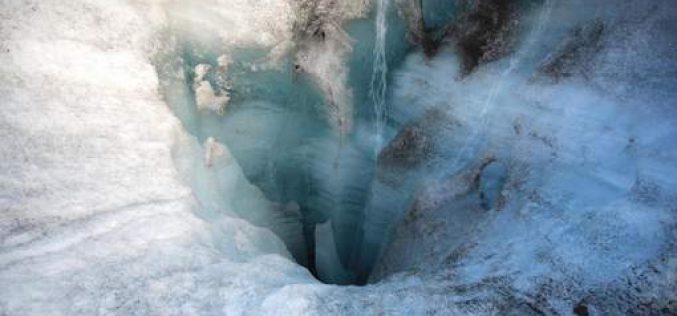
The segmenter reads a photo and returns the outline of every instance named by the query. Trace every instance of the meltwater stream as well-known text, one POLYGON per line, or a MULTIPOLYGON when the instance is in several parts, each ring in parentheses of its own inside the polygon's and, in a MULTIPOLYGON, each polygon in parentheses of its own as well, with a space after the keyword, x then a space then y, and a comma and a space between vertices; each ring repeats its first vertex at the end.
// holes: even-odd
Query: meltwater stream
MULTIPOLYGON (((389 0, 379 0, 368 15, 346 21, 346 31, 338 31, 333 23, 322 20, 337 17, 324 17, 328 9, 324 7, 307 7, 310 22, 297 27, 295 40, 296 54, 282 54, 273 62, 263 49, 255 47, 223 46, 190 34, 180 34, 165 55, 159 56, 157 63, 166 99, 188 131, 204 144, 220 143, 225 146, 242 170, 245 179, 259 189, 266 201, 247 205, 247 198, 234 198, 241 204, 233 207, 239 216, 275 232, 285 243, 297 262, 305 266, 319 279, 328 283, 348 284, 366 282, 377 248, 369 242, 372 228, 364 224, 366 217, 364 208, 370 198, 377 156, 386 138, 388 73, 388 66, 402 60, 409 46, 405 39, 405 25, 391 8, 389 0), (346 99, 354 110, 350 129, 337 128, 332 122, 333 109, 346 99), (355 43, 348 52, 340 51, 348 37, 355 43), (349 75, 345 83, 340 81, 343 71, 349 75), (396 20, 391 32, 388 20, 396 20), (335 64, 340 57, 344 59, 343 64, 335 64)), ((221 203, 230 198, 201 193, 203 189, 214 186, 195 176, 198 197, 202 200, 217 200, 221 203)), ((226 211, 223 206, 215 206, 205 216, 211 220, 226 211)), ((216 165, 211 172, 222 173, 216 165)), ((203 170, 192 174, 210 172, 203 170)))
POLYGON ((390 0, 377 0, 376 3, 375 34, 373 54, 373 69, 370 86, 370 92, 373 102, 375 129, 375 136, 376 140, 375 153, 378 153, 382 146, 384 129, 384 125, 387 118, 388 111, 386 102, 387 82, 387 76, 388 68, 386 52, 386 38, 388 30, 387 17, 387 12, 390 0))

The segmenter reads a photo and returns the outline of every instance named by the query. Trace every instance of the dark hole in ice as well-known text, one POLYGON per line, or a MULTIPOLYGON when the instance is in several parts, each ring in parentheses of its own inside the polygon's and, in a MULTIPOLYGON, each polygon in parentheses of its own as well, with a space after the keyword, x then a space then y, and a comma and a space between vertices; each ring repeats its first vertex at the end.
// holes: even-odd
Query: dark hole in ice
MULTIPOLYGON (((370 87, 374 66, 374 41, 376 30, 373 13, 366 18, 353 20, 343 26, 353 45, 346 62, 354 112, 351 117, 331 117, 331 103, 310 73, 292 52, 280 63, 281 67, 267 67, 268 50, 259 48, 222 48, 188 38, 178 39, 172 52, 155 60, 167 102, 188 131, 201 143, 212 137, 227 147, 248 181, 259 189, 275 205, 276 218, 259 224, 255 215, 246 219, 271 230, 280 237, 299 264, 304 266, 321 282, 336 284, 366 284, 383 243, 379 236, 387 234, 387 228, 379 223, 366 223, 365 211, 373 194, 371 185, 378 180, 377 159, 394 168, 410 168, 419 166, 415 156, 426 156, 433 148, 426 134, 414 127, 405 129, 402 136, 383 155, 376 154, 371 134, 375 127, 373 103, 370 87), (223 111, 198 110, 196 103, 196 69, 199 65, 204 73, 199 84, 210 87, 217 96, 225 96, 229 99, 223 111), (346 124, 351 121, 351 132, 339 138, 332 123, 346 124), (229 60, 227 66, 222 65, 222 60, 229 60)), ((388 31, 384 49, 387 53, 387 69, 395 69, 412 49, 406 38, 407 26, 393 5, 388 13, 388 31)), ((306 45, 324 45, 333 33, 328 31, 323 11, 311 8, 308 20, 294 25, 294 41, 300 51, 306 45)), ((435 22, 430 25, 436 25, 448 19, 453 10, 448 10, 435 22)), ((454 2, 445 0, 439 2, 442 7, 454 2)), ((239 206, 240 212, 246 212, 248 205, 239 206)), ((437 7, 428 2, 430 10, 437 7)), ((433 48, 440 43, 430 43, 433 48)))
MULTIPOLYGON (((333 284, 366 284, 373 261, 360 259, 363 253, 377 253, 376 247, 371 251, 361 240, 364 228, 362 212, 367 202, 375 167, 374 148, 366 145, 361 134, 353 133, 342 139, 336 136, 336 131, 328 118, 326 101, 318 88, 302 70, 302 66, 290 60, 282 69, 258 69, 256 65, 263 53, 251 49, 240 52, 230 52, 232 61, 227 72, 218 72, 220 53, 186 42, 180 51, 182 63, 157 68, 163 80, 174 80, 174 87, 168 84, 165 93, 167 100, 188 131, 201 143, 212 137, 227 147, 248 181, 259 189, 273 205, 274 218, 261 220, 260 216, 246 214, 249 206, 246 202, 232 208, 245 219, 274 232, 284 242, 296 261, 305 267, 320 281, 333 284), (227 89, 230 99, 223 114, 197 108, 195 90, 196 67, 209 70, 202 76, 215 91, 227 89), (170 94, 182 90, 186 92, 177 97, 170 94), (175 76, 178 67, 184 76, 175 76)), ((358 113, 354 119, 366 129, 373 124, 368 113, 358 113)), ((360 80, 367 75, 369 69, 362 67, 355 76, 360 80)), ((158 62, 172 63, 176 58, 169 55, 166 60, 158 62)), ((366 100, 368 93, 361 92, 366 100)))
POLYGON ((573 310, 574 314, 580 316, 588 316, 589 314, 588 307, 584 304, 580 303, 575 306, 573 310))

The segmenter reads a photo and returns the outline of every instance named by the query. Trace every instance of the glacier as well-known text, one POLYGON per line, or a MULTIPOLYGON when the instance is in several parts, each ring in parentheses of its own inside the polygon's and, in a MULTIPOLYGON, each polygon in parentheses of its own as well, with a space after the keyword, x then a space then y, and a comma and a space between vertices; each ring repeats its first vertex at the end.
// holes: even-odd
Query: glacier
POLYGON ((61 1, 6 0, 0 9, 0 315, 672 315, 677 313, 677 8, 673 1, 493 0, 83 0, 61 1))

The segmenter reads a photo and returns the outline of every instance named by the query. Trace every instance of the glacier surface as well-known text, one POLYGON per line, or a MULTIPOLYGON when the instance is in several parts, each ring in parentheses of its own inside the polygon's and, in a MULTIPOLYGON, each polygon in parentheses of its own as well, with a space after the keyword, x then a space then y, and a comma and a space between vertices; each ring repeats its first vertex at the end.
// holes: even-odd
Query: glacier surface
POLYGON ((158 0, 54 1, 10 0, 0 8, 0 315, 353 315, 357 314, 546 315, 669 315, 677 313, 677 58, 677 7, 669 0, 641 1, 540 1, 442 0, 404 0, 352 1, 224 0, 188 1, 158 0))

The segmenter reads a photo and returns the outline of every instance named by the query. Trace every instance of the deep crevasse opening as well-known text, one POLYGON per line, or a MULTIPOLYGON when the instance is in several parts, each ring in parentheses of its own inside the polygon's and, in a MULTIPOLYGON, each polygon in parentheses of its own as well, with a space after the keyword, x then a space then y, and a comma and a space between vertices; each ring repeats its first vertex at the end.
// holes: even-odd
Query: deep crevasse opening
MULTIPOLYGON (((405 24, 386 4, 371 14, 366 7, 354 17, 346 20, 346 31, 319 19, 327 12, 309 4, 306 20, 299 16, 289 41, 275 44, 287 50, 274 57, 268 50, 251 45, 224 45, 214 38, 201 38, 180 29, 170 29, 166 47, 157 55, 156 62, 166 100, 189 132, 201 143, 204 151, 209 152, 212 145, 225 146, 246 178, 237 183, 250 183, 260 190, 260 207, 252 209, 248 204, 231 206, 236 213, 254 224, 271 229, 284 241, 297 262, 307 267, 318 279, 330 283, 346 284, 366 282, 374 259, 372 255, 379 252, 380 244, 365 242, 364 209, 371 193, 376 157, 385 122, 384 112, 386 92, 386 48, 395 62, 401 61, 409 47, 404 38, 405 24), (396 39, 390 47, 386 47, 386 16, 395 21, 396 39), (346 45, 345 40, 353 42, 342 51, 327 52, 328 47, 346 45), (370 43, 376 34, 380 37, 377 47, 370 43), (315 58, 316 70, 307 60, 315 58), (378 26, 373 23, 374 15, 379 17, 378 26), (341 109, 348 106, 355 111, 341 109)), ((215 197, 218 193, 198 176, 193 176, 198 199, 218 202, 202 212, 205 217, 218 217, 219 213, 228 212, 232 197, 215 197)), ((226 173, 206 163, 203 172, 226 173)), ((188 7, 200 12, 209 8, 198 5, 188 7)), ((344 15, 357 14, 349 12, 337 12, 344 15)))
MULTIPOLYGON (((205 182, 195 187, 198 198, 217 202, 202 215, 216 217, 220 212, 231 211, 257 225, 270 229, 284 241, 295 260, 323 282, 341 284, 365 284, 379 258, 391 258, 385 252, 395 225, 420 202, 419 191, 428 181, 441 181, 436 174, 453 174, 473 169, 480 204, 487 210, 505 202, 504 190, 509 171, 517 163, 486 149, 491 127, 503 104, 518 102, 510 91, 514 80, 522 80, 544 63, 558 43, 547 36, 562 38, 567 32, 551 22, 554 1, 535 1, 505 5, 486 0, 474 6, 447 1, 422 1, 419 8, 383 0, 363 8, 336 8, 324 3, 305 3, 287 31, 287 40, 272 40, 264 35, 256 42, 237 39, 224 42, 221 34, 209 34, 209 27, 198 31, 181 29, 181 22, 188 23, 211 8, 195 4, 187 5, 196 14, 189 19, 178 13, 177 23, 156 61, 167 102, 209 156, 213 146, 224 146, 242 171, 237 185, 252 184, 259 192, 248 198, 236 196, 215 197, 205 182), (410 100, 416 107, 405 105, 411 86, 388 86, 388 68, 396 69, 418 45, 428 57, 424 64, 438 65, 449 72, 449 92, 437 90, 423 99, 410 100), (473 91, 464 98, 478 110, 454 112, 434 104, 445 97, 458 98, 459 91, 473 91), (477 77, 485 71, 496 73, 489 81, 477 77), (387 116, 389 106, 393 108, 392 118, 387 116), (472 33, 463 34, 466 24, 472 33)), ((586 16, 560 24, 585 24, 586 16)), ((206 172, 225 173, 207 164, 206 172)), ((549 136, 534 135, 549 145, 549 136)), ((521 134, 518 122, 512 130, 521 134)), ((378 278, 384 277, 380 263, 378 278)))
MULTIPOLYGON (((256 201, 264 206, 248 210, 249 205, 231 205, 237 214, 255 224, 271 229, 284 241, 297 262, 305 266, 322 281, 341 284, 365 283, 382 252, 394 225, 406 212, 421 181, 430 177, 430 168, 419 168, 435 146, 437 159, 453 159, 452 169, 469 162, 465 150, 477 140, 464 141, 458 151, 437 148, 457 146, 433 140, 428 133, 425 119, 412 129, 411 122, 421 120, 401 106, 399 116, 390 121, 388 114, 388 94, 389 68, 398 66, 417 44, 427 48, 421 32, 443 38, 449 25, 464 23, 455 14, 458 5, 450 1, 425 1, 414 7, 383 0, 361 8, 334 8, 322 2, 301 4, 287 40, 273 40, 274 49, 265 36, 251 43, 241 39, 223 43, 222 35, 181 29, 183 23, 192 24, 209 7, 195 4, 173 9, 193 11, 194 16, 176 15, 177 23, 165 40, 167 45, 156 60, 166 99, 186 128, 202 144, 209 157, 214 142, 224 145, 242 170, 245 180, 258 188, 265 202, 256 201), (408 169, 413 169, 405 179, 392 179, 408 169), (343 19, 343 26, 337 26, 332 19, 343 19)), ((223 204, 210 207, 206 216, 218 216, 233 198, 203 194, 202 199, 223 204)), ((543 11, 526 5, 521 8, 525 15, 543 11)), ((198 197, 213 183, 195 185, 198 197)), ((481 7, 465 9, 471 11, 496 10, 481 7)), ((493 103, 492 96, 485 103, 485 108, 493 103)), ((542 25, 534 23, 535 30, 542 25)))

